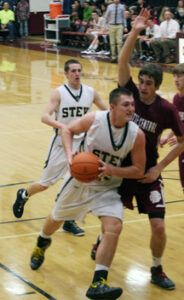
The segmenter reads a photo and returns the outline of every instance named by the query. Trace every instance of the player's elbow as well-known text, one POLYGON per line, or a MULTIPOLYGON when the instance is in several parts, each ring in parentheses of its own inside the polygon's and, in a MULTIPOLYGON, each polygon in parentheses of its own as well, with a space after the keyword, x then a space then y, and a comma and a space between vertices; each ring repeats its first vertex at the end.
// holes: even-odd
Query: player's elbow
POLYGON ((45 124, 47 123, 47 119, 45 114, 44 113, 41 117, 41 122, 45 124))
POLYGON ((145 162, 140 163, 142 164, 137 165, 135 169, 136 169, 135 174, 135 175, 137 179, 142 178, 144 177, 145 169, 145 162))
POLYGON ((144 177, 144 169, 138 169, 136 173, 135 174, 136 179, 139 179, 144 177))

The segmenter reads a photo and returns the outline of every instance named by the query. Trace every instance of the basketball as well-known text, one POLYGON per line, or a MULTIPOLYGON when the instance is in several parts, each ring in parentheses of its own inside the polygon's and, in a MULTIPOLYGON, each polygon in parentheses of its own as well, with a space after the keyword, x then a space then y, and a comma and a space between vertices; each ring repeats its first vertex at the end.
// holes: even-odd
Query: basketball
POLYGON ((81 152, 77 154, 76 154, 73 159, 72 161, 71 170, 71 175, 77 179, 79 181, 86 183, 90 182, 98 178, 99 172, 98 168, 100 167, 100 164, 98 156, 90 152, 81 152))

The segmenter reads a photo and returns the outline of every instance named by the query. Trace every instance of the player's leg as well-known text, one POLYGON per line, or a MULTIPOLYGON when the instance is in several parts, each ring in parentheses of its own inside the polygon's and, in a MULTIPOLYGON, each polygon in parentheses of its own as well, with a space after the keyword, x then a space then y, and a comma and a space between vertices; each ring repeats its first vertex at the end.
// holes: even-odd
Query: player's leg
POLYGON ((45 162, 41 177, 39 181, 32 184, 26 189, 22 188, 17 191, 16 199, 13 205, 13 211, 14 215, 18 218, 22 217, 24 211, 24 207, 29 198, 34 195, 45 190, 51 185, 58 181, 65 173, 67 169, 66 164, 66 159, 64 155, 64 151, 60 144, 61 144, 59 136, 55 136, 52 140, 49 148, 47 158, 45 162))
POLYGON ((48 216, 44 224, 43 229, 37 239, 37 243, 35 247, 31 256, 30 265, 31 269, 33 270, 37 270, 43 264, 45 257, 45 252, 47 248, 51 245, 51 237, 54 232, 60 227, 63 222, 64 221, 56 221, 51 217, 53 216, 48 216))
POLYGON ((16 199, 13 205, 13 212, 15 217, 20 218, 22 217, 24 211, 24 207, 29 198, 30 197, 35 194, 43 191, 47 189, 49 187, 45 186, 44 186, 37 182, 35 182, 26 189, 24 188, 19 189, 17 192, 16 199))
POLYGON ((122 293, 122 289, 118 287, 111 287, 107 284, 108 272, 115 254, 118 242, 122 227, 122 222, 123 208, 118 193, 117 198, 113 198, 113 195, 108 195, 109 191, 108 193, 103 195, 106 199, 111 199, 111 203, 107 203, 107 205, 103 206, 103 200, 97 197, 98 201, 96 208, 97 209, 92 209, 92 213, 93 213, 100 218, 103 230, 103 238, 100 243, 97 249, 96 256, 96 264, 94 273, 92 283, 87 291, 86 296, 90 299, 117 299, 122 293), (101 207, 99 206, 97 205, 102 205, 101 207))
POLYGON ((83 187, 78 186, 77 192, 74 186, 75 183, 71 176, 66 176, 60 192, 57 196, 57 200, 51 214, 45 221, 42 231, 38 237, 37 242, 31 257, 30 265, 33 270, 37 270, 44 262, 45 254, 46 249, 50 246, 51 242, 51 237, 54 232, 59 228, 65 219, 69 219, 71 215, 73 217, 78 217, 77 213, 81 213, 80 205, 77 205, 77 209, 75 209, 75 201, 77 201, 77 204, 80 203, 81 194, 81 190, 83 187))
MULTIPOLYGON (((134 181, 124 179, 121 184, 118 190, 119 193, 121 197, 122 205, 126 208, 133 210, 133 198, 136 193, 137 189, 137 184, 134 179, 134 181)), ((90 255, 93 260, 95 260, 98 247, 100 243, 103 238, 103 228, 101 228, 101 234, 99 234, 96 241, 92 246, 91 253, 90 255)))
POLYGON ((143 212, 147 211, 151 228, 151 232, 150 245, 152 256, 151 279, 151 283, 155 284, 164 289, 169 290, 175 289, 175 283, 170 279, 167 276, 163 271, 162 263, 162 259, 166 245, 166 235, 164 218, 165 212, 165 206, 163 197, 163 188, 162 179, 158 177, 158 180, 151 184, 147 185, 146 190, 144 187, 144 195, 142 195, 142 205, 145 207, 143 212))

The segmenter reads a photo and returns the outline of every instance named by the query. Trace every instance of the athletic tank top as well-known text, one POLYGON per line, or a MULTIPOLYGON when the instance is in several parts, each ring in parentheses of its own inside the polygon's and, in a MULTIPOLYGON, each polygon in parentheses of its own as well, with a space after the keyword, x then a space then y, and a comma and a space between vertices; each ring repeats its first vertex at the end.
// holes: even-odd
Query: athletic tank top
POLYGON ((61 100, 60 105, 57 111, 56 112, 56 119, 60 122, 66 124, 70 123, 72 121, 81 117, 88 112, 91 108, 93 103, 94 97, 94 90, 93 88, 86 85, 82 84, 79 90, 75 91, 79 94, 74 93, 75 90, 70 88, 68 85, 63 85, 57 88, 60 94, 60 98, 61 100))
MULTIPOLYGON (((130 121, 122 128, 115 128, 110 124, 109 111, 97 111, 95 119, 92 125, 86 135, 84 143, 84 147, 85 151, 90 151, 100 157, 100 159, 107 163, 115 166, 120 167, 123 160, 132 149, 138 132, 138 126, 134 122, 130 121)), ((118 186, 121 182, 123 178, 117 177, 113 177, 109 176, 101 180, 101 184, 109 185, 114 184, 118 186)))

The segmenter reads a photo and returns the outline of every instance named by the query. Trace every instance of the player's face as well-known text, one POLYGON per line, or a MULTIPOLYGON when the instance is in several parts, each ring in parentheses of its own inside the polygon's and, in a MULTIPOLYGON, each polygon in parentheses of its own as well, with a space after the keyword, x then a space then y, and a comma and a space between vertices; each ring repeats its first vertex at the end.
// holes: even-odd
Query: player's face
POLYGON ((177 88, 180 92, 184 92, 184 74, 174 74, 174 81, 177 88))
POLYGON ((118 126, 120 127, 130 120, 132 120, 133 115, 135 111, 135 107, 134 100, 132 96, 125 95, 121 95, 119 100, 117 103, 117 104, 112 105, 113 116, 114 124, 117 128, 118 126))
POLYGON ((81 74, 82 69, 80 64, 72 64, 69 66, 69 70, 65 73, 68 80, 68 82, 71 86, 76 87, 78 87, 79 84, 80 86, 81 74))
POLYGON ((154 79, 146 75, 143 75, 139 77, 139 85, 138 83, 140 97, 142 102, 146 103, 148 104, 153 102, 155 98, 157 87, 155 85, 154 79))

